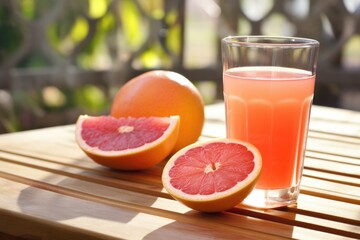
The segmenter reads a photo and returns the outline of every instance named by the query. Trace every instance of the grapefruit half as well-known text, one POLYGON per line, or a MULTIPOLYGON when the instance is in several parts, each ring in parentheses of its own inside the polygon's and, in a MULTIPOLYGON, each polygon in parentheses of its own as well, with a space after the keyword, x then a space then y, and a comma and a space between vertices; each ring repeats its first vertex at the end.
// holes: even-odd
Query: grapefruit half
POLYGON ((179 116, 163 117, 141 117, 137 118, 129 117, 115 118, 111 116, 94 116, 80 115, 77 121, 75 134, 77 142, 80 148, 92 159, 97 163, 114 169, 129 170, 139 170, 148 168, 164 160, 171 152, 177 140, 179 129, 179 116))
POLYGON ((240 203, 253 189, 261 171, 262 161, 260 153, 254 146, 249 143, 230 139, 215 139, 207 141, 195 143, 184 148, 171 157, 163 169, 162 182, 164 187, 170 195, 187 206, 193 209, 204 212, 220 212, 231 208, 240 203))

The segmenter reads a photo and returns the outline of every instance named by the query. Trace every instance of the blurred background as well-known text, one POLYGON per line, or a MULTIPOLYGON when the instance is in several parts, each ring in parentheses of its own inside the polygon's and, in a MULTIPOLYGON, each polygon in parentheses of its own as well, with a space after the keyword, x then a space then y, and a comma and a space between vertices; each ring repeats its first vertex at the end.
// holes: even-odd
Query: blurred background
POLYGON ((135 76, 152 69, 164 69, 179 72, 194 82, 201 92, 206 105, 222 99, 222 74, 220 52, 220 39, 229 35, 279 35, 305 37, 317 39, 321 43, 314 104, 356 110, 360 110, 360 0, 167 0, 0 0, 0 133, 74 123, 79 114, 86 113, 90 115, 107 114, 113 97, 121 85, 135 76))

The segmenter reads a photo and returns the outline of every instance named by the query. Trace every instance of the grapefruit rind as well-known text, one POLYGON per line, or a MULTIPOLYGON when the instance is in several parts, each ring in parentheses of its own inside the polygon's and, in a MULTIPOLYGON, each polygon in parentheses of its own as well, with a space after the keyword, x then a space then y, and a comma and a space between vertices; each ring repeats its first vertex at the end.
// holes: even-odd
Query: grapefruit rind
POLYGON ((193 209, 204 212, 220 212, 231 208, 238 204, 248 196, 253 189, 260 175, 262 164, 261 154, 256 147, 249 143, 232 139, 214 139, 207 141, 194 143, 184 148, 171 157, 163 169, 162 179, 163 185, 167 192, 173 197, 187 206, 193 209), (243 181, 239 182, 234 186, 224 191, 206 195, 195 194, 195 195, 188 194, 174 187, 170 182, 171 177, 169 175, 170 170, 174 165, 176 159, 177 159, 191 149, 213 143, 217 142, 241 144, 254 154, 254 163, 255 163, 253 171, 243 181))
POLYGON ((149 168, 161 162, 169 155, 176 143, 179 131, 180 119, 178 116, 171 116, 169 126, 159 138, 153 141, 135 148, 117 151, 106 151, 102 150, 97 147, 93 147, 88 145, 81 135, 82 129, 82 123, 87 119, 93 117, 86 115, 80 115, 77 121, 76 126, 75 134, 78 145, 85 153, 88 156, 97 163, 114 169, 125 170, 141 170, 149 168))

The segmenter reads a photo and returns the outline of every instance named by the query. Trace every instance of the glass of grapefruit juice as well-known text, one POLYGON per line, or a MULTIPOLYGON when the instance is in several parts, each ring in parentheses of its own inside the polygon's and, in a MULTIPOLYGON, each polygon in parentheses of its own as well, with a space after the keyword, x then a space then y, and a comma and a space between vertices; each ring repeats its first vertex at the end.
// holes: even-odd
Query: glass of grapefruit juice
POLYGON ((302 174, 310 112, 314 91, 316 66, 319 46, 317 40, 289 37, 251 36, 232 36, 222 39, 223 76, 224 98, 226 110, 226 119, 227 137, 250 142, 258 148, 262 156, 263 164, 261 175, 252 193, 244 200, 243 204, 261 208, 271 208, 285 206, 296 202, 300 191, 300 182, 302 174))

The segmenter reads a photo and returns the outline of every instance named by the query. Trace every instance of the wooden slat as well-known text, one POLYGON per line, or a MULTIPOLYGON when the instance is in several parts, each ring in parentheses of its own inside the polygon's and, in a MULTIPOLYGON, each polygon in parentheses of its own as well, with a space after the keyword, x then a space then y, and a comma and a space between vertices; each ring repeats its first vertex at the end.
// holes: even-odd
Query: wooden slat
POLYGON ((310 130, 315 130, 319 132, 328 133, 330 133, 341 136, 355 137, 359 136, 360 132, 360 127, 359 123, 355 124, 354 123, 342 122, 330 122, 323 120, 317 120, 315 119, 310 121, 310 130))
POLYGON ((322 120, 326 122, 334 122, 346 124, 354 124, 356 125, 360 123, 360 116, 359 112, 355 111, 329 107, 321 106, 314 105, 312 108, 311 115, 311 119, 314 120, 322 120))
POLYGON ((350 157, 338 154, 337 155, 331 154, 324 152, 320 149, 310 150, 308 149, 306 152, 306 157, 309 158, 322 160, 326 160, 330 162, 337 162, 346 164, 350 164, 356 166, 358 166, 358 162, 359 160, 355 157, 350 157))
POLYGON ((355 144, 359 145, 360 143, 360 139, 357 137, 346 136, 342 135, 326 133, 322 132, 317 132, 316 130, 312 129, 308 132, 308 137, 311 138, 316 139, 329 140, 337 142, 353 144, 355 144))
POLYGON ((360 178, 356 177, 358 176, 353 177, 341 175, 331 172, 332 173, 326 172, 321 172, 316 170, 308 169, 310 168, 305 168, 303 171, 303 176, 309 177, 313 178, 342 184, 350 186, 360 187, 360 178))
POLYGON ((337 156, 344 156, 352 158, 360 158, 360 151, 359 144, 347 143, 337 141, 333 141, 318 139, 308 138, 307 145, 307 150, 308 150, 325 153, 337 156))
MULTIPOLYGON (((237 213, 270 221, 277 222, 299 227, 306 229, 311 229, 325 233, 334 234, 344 237, 355 238, 360 238, 360 230, 358 226, 351 225, 339 223, 340 222, 321 218, 318 216, 308 216, 297 213, 290 214, 289 211, 285 212, 274 209, 269 210, 265 211, 262 210, 241 208, 237 208, 231 211, 237 213)), ((318 237, 312 236, 313 239, 318 237)))
POLYGON ((330 199, 356 204, 360 204, 359 188, 357 187, 341 184, 336 183, 312 178, 307 178, 306 176, 302 178, 301 187, 301 192, 310 195, 315 196, 319 196, 326 199, 330 199))
POLYGON ((329 160, 306 157, 305 162, 305 167, 309 169, 315 169, 321 172, 335 173, 338 175, 343 176, 347 176, 356 178, 359 174, 360 170, 360 166, 354 164, 342 163, 334 161, 329 161, 329 160))

